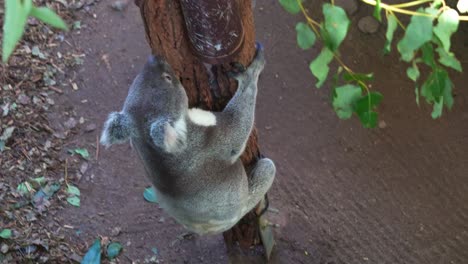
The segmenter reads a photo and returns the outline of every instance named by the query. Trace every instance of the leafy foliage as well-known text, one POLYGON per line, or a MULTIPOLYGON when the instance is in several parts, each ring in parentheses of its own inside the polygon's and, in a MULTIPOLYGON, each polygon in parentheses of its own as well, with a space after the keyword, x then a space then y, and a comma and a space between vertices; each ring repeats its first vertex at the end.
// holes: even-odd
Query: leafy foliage
MULTIPOLYGON (((387 20, 386 39, 383 50, 386 55, 392 50, 392 44, 395 33, 399 27, 405 32, 396 45, 402 61, 412 64, 406 71, 407 76, 416 84, 415 88, 416 102, 419 106, 419 96, 424 97, 426 102, 433 105, 432 118, 438 118, 442 115, 444 107, 451 110, 454 102, 452 93, 453 85, 445 67, 462 72, 462 65, 450 50, 452 35, 458 30, 459 22, 462 18, 457 11, 447 6, 444 0, 415 1, 393 5, 384 3, 379 0, 360 0, 363 2, 375 6, 373 15, 377 20, 382 21, 382 12, 385 11, 387 20), (412 14, 409 24, 405 27, 394 13, 412 14), (420 69, 424 64, 429 68, 430 72, 425 81, 421 79, 420 69), (404 8, 420 6, 416 11, 404 8)), ((338 51, 341 44, 347 36, 350 21, 342 8, 329 3, 323 4, 322 9, 324 21, 320 23, 309 17, 307 9, 302 6, 302 1, 284 0, 279 0, 280 4, 289 12, 295 14, 301 12, 306 17, 307 23, 300 22, 296 24, 297 42, 299 47, 305 50, 309 49, 315 45, 316 39, 320 39, 324 46, 318 56, 310 63, 309 67, 312 73, 317 80, 316 87, 321 88, 327 79, 330 71, 329 64, 335 59, 340 65, 333 79, 332 85, 333 91, 332 106, 340 119, 350 119, 354 113, 365 127, 371 128, 376 127, 378 118, 377 108, 384 96, 377 91, 371 91, 368 82, 373 80, 373 74, 356 73, 346 66, 341 59, 338 51)), ((468 12, 468 0, 459 0, 457 7, 461 13, 468 12)), ((462 20, 467 20, 468 16, 464 16, 462 20)))
POLYGON ((3 34, 2 57, 3 62, 6 62, 14 50, 16 45, 23 35, 28 16, 32 16, 52 26, 60 29, 67 30, 67 27, 64 21, 50 9, 46 7, 35 7, 32 0, 5 0, 5 14, 3 28, 3 34))
POLYGON ((69 195, 68 199, 67 197, 67 202, 74 206, 79 207, 80 205, 80 197, 81 193, 79 189, 75 186, 71 185, 68 185, 67 192, 69 195))

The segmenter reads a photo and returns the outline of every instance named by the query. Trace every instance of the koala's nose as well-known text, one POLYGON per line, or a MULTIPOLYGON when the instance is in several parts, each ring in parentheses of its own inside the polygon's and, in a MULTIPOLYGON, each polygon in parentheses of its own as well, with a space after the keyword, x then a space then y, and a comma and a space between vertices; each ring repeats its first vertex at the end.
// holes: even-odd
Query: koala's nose
POLYGON ((156 65, 158 61, 157 57, 154 55, 150 55, 148 58, 147 62, 151 65, 156 65))

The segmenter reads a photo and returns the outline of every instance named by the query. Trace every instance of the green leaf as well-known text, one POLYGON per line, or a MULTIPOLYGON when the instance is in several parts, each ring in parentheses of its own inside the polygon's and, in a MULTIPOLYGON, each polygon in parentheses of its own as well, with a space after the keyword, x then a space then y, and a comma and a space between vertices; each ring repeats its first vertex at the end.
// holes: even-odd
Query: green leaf
POLYGON ((354 81, 355 82, 361 81, 362 82, 374 81, 374 77, 373 73, 363 74, 359 73, 355 73, 345 72, 343 75, 343 79, 348 82, 354 81))
POLYGON ((80 207, 80 198, 77 196, 71 196, 67 198, 67 202, 72 205, 78 207, 80 207))
POLYGON ((68 30, 68 28, 66 24, 62 19, 61 17, 57 15, 54 11, 46 7, 33 7, 31 11, 30 15, 54 27, 64 30, 68 30))
POLYGON ((373 15, 380 23, 382 19, 381 18, 381 0, 376 0, 376 3, 373 15))
POLYGON ((80 155, 82 158, 87 159, 89 158, 89 153, 87 149, 83 148, 76 148, 78 149, 74 149, 73 152, 80 155))
POLYGON ((440 118, 442 116, 443 106, 443 96, 438 100, 440 101, 436 101, 433 106, 433 110, 431 114, 432 118, 435 119, 440 118))
POLYGON ((387 16, 388 24, 386 34, 386 42, 384 48, 384 54, 388 54, 391 50, 391 46, 394 34, 397 28, 397 20, 396 16, 392 13, 391 13, 387 16))
POLYGON ((107 256, 109 259, 113 259, 113 258, 117 257, 123 248, 121 244, 117 242, 111 242, 107 247, 107 256))
POLYGON ((422 58, 424 63, 434 69, 436 67, 436 63, 434 58, 434 54, 433 47, 431 43, 426 43, 421 47, 422 53, 422 58))
POLYGON ((3 28, 2 61, 5 63, 14 50, 16 45, 23 35, 25 26, 26 26, 27 18, 31 10, 32 6, 32 0, 26 0, 22 1, 16 0, 5 0, 5 14, 3 28))
POLYGON ((378 92, 371 92, 357 100, 354 105, 354 109, 353 110, 359 115, 365 112, 368 112, 372 110, 377 106, 379 105, 383 98, 382 94, 378 92))
POLYGON ((300 22, 296 24, 297 39, 297 43, 300 48, 304 50, 311 48, 315 43, 316 39, 316 35, 315 34, 311 29, 308 24, 301 22, 300 22))
POLYGON ((157 196, 155 191, 153 187, 149 187, 145 189, 143 195, 146 201, 153 203, 157 203, 157 196))
POLYGON ((279 2, 284 9, 288 12, 292 14, 297 14, 301 10, 297 0, 279 0, 279 2))
POLYGON ((453 9, 446 9, 438 18, 438 22, 434 29, 434 34, 438 37, 441 42, 443 47, 446 52, 449 52, 451 43, 450 41, 451 35, 457 31, 459 22, 459 16, 458 12, 453 9))
POLYGON ((315 60, 310 63, 309 67, 312 73, 318 80, 316 84, 317 88, 320 88, 323 84, 328 76, 329 68, 328 64, 330 63, 333 58, 333 52, 331 52, 328 48, 324 47, 321 52, 316 58, 315 60))
POLYGON ((33 181, 40 185, 43 185, 46 181, 45 177, 36 177, 38 178, 33 178, 32 181, 33 181))
POLYGON ((406 72, 408 77, 413 81, 416 82, 420 75, 419 69, 415 63, 413 63, 412 67, 409 67, 406 72))
POLYGON ((425 98, 428 103, 434 103, 434 112, 433 116, 438 117, 439 110, 440 104, 445 105, 450 110, 454 102, 452 92, 452 87, 453 85, 448 75, 447 71, 441 68, 437 68, 429 75, 427 79, 423 84, 421 88, 421 95, 425 98))
MULTIPOLYGON (((414 57, 414 52, 418 49, 424 44, 432 39, 432 35, 433 23, 432 18, 423 16, 412 16, 409 24, 407 28, 404 37, 400 41, 397 46, 398 49, 401 55, 402 60, 408 62, 414 57)), ((424 14, 424 9, 420 8, 417 12, 423 12, 424 14)))
POLYGON ((29 194, 29 190, 27 186, 27 182, 24 182, 20 183, 17 187, 17 192, 22 195, 24 195, 29 194))
POLYGON ((80 196, 80 191, 77 187, 72 185, 68 185, 67 192, 72 195, 76 196, 80 196))
POLYGON ((444 49, 440 47, 439 47, 435 50, 438 52, 439 56, 439 61, 442 65, 453 68, 454 69, 460 72, 462 72, 462 68, 461 64, 455 57, 453 53, 449 52, 448 52, 444 49))
POLYGON ((322 26, 322 34, 325 45, 332 51, 336 51, 346 36, 349 28, 350 22, 343 8, 333 5, 327 3, 323 5, 324 23, 322 26))
POLYGON ((367 111, 369 112, 364 112, 358 115, 363 126, 367 128, 375 128, 377 125, 378 116, 377 112, 373 111, 367 111))
POLYGON ((362 95, 362 89, 358 86, 350 84, 347 84, 340 87, 335 88, 333 94, 333 99, 332 104, 336 113, 340 119, 347 119, 351 118, 354 108, 356 102, 362 95))
POLYGON ((90 247, 88 251, 83 258, 81 262, 81 264, 100 264, 101 262, 101 243, 100 239, 96 239, 92 246, 90 247))
POLYGON ((12 233, 11 229, 3 229, 0 233, 0 238, 7 239, 11 238, 12 234, 12 233))

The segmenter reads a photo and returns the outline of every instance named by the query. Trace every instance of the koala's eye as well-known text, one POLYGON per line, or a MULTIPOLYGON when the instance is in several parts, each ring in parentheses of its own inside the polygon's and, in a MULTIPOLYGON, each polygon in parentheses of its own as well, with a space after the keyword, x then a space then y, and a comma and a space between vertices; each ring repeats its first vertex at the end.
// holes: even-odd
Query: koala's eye
POLYGON ((172 77, 167 73, 163 73, 162 76, 164 78, 169 82, 171 82, 172 81, 172 77))

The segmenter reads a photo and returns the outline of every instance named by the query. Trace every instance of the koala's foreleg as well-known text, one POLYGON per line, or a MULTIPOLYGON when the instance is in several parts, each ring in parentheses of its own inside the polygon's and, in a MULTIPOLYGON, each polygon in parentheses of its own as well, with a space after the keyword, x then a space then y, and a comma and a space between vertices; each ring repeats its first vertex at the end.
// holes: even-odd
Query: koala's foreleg
POLYGON ((254 122, 255 109, 257 92, 257 85, 259 76, 264 67, 265 61, 263 48, 259 45, 257 45, 257 53, 254 60, 245 72, 238 74, 234 77, 238 82, 238 89, 235 94, 221 114, 221 117, 223 125, 223 131, 222 136, 224 137, 223 141, 227 141, 231 145, 232 151, 232 160, 237 159, 243 151, 249 136, 252 130, 254 122))
POLYGON ((247 211, 248 211, 255 207, 263 198, 271 186, 275 177, 276 172, 276 168, 272 160, 267 158, 263 158, 258 160, 253 169, 249 178, 249 198, 247 204, 247 211))

